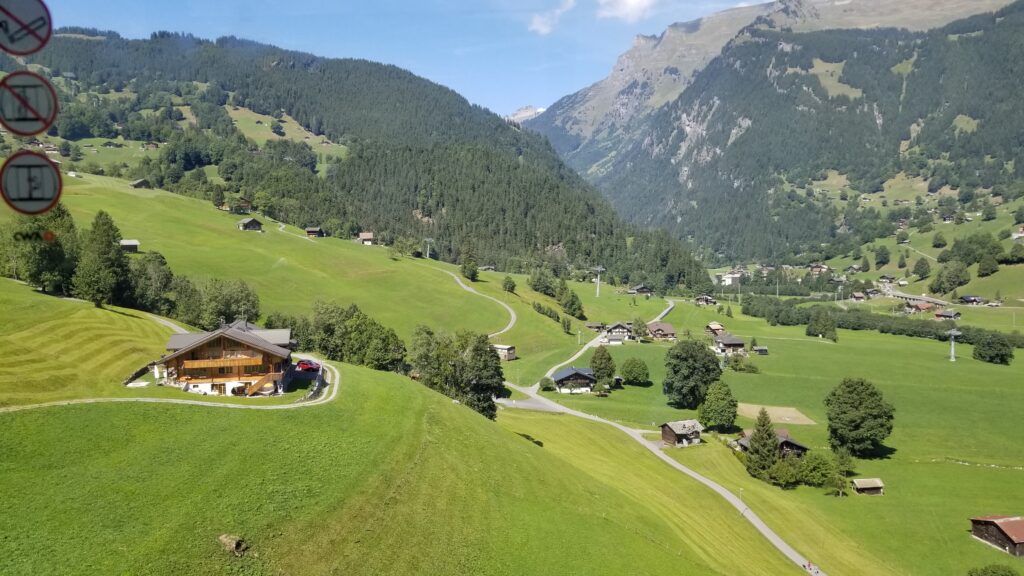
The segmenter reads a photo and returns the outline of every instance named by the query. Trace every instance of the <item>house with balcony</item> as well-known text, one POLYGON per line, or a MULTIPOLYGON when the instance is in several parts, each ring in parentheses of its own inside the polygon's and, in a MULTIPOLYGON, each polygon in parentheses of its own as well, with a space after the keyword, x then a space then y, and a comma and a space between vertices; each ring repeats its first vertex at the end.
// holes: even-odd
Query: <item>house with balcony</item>
POLYGON ((166 385, 178 387, 185 391, 205 395, 259 396, 285 392, 292 373, 291 354, 291 331, 287 329, 267 330, 261 329, 242 319, 210 332, 175 334, 170 337, 167 346, 168 353, 151 365, 155 377, 166 385))

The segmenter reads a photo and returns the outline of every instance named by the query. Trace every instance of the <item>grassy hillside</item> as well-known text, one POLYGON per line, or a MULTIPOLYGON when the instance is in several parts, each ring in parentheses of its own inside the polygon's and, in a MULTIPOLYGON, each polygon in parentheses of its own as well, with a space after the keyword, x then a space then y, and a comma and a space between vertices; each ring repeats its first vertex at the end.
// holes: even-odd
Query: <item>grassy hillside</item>
POLYGON ((318 136, 307 130, 293 118, 285 113, 280 122, 285 133, 283 137, 271 132, 271 125, 275 118, 268 115, 259 114, 243 107, 225 106, 236 126, 244 135, 261 145, 270 140, 286 139, 298 142, 305 142, 311 146, 315 153, 344 158, 349 150, 343 145, 331 143, 325 136, 318 136))
POLYGON ((343 390, 335 402, 310 409, 272 413, 160 405, 99 405, 49 409, 2 415, 5 434, 0 435, 0 489, 7 495, 0 525, 0 572, 15 574, 213 574, 543 574, 594 573, 786 574, 797 573, 730 510, 704 490, 618 439, 614 432, 565 419, 534 422, 531 415, 510 415, 505 426, 543 438, 543 448, 410 381, 388 374, 342 365, 343 390), (216 539, 222 533, 240 534, 253 546, 249 554, 239 560, 221 551, 216 539), (583 458, 573 444, 597 445, 595 456, 583 458))
POLYGON ((159 357, 164 351, 170 330, 137 311, 117 308, 101 310, 87 303, 63 300, 38 294, 26 286, 6 279, 0 280, 0 405, 42 402, 82 396, 93 397, 123 394, 125 389, 119 384, 138 368, 159 357))
MULTIPOLYGON (((887 458, 859 461, 857 477, 881 477, 888 487, 883 498, 834 499, 815 489, 779 490, 749 481, 739 462, 717 445, 672 452, 682 461, 750 498, 751 508, 768 519, 788 542, 818 547, 812 559, 832 574, 874 574, 881 573, 941 575, 964 572, 972 566, 1005 560, 1005 556, 969 538, 967 518, 974 515, 1014 513, 1024 507, 1024 496, 1010 488, 1024 480, 1024 450, 1007 440, 1016 435, 1024 404, 1024 363, 1019 360, 1009 367, 990 365, 971 359, 971 346, 957 346, 958 362, 948 362, 948 345, 930 340, 840 330, 838 344, 806 337, 802 327, 772 327, 762 320, 737 314, 729 319, 712 310, 682 303, 668 318, 682 335, 686 329, 699 336, 708 320, 718 320, 735 334, 769 348, 770 356, 753 358, 761 374, 744 374, 728 371, 723 376, 740 402, 797 408, 818 424, 803 426, 786 424, 795 438, 817 450, 827 447, 827 422, 822 399, 843 377, 864 377, 875 383, 896 408, 895 432, 885 444, 893 450, 887 458)), ((633 355, 648 362, 655 385, 614 391, 609 398, 549 395, 567 405, 645 428, 669 419, 693 417, 693 412, 669 408, 661 391, 664 345, 629 345, 611 350, 617 364, 633 355)), ((739 424, 748 428, 753 422, 740 417, 739 424)))
POLYGON ((334 300, 344 304, 353 303, 406 338, 418 323, 449 330, 464 329, 492 332, 507 324, 507 313, 493 303, 463 291, 447 274, 407 259, 391 260, 385 248, 361 246, 344 239, 328 238, 309 240, 298 230, 288 226, 281 232, 276 224, 264 218, 264 233, 240 232, 234 225, 240 217, 221 212, 208 203, 156 190, 136 190, 115 179, 89 175, 65 183, 64 201, 82 227, 86 227, 98 210, 110 212, 125 238, 140 239, 143 250, 160 251, 175 272, 195 278, 241 278, 255 288, 260 296, 264 314, 274 311, 308 314, 315 300, 334 300))
MULTIPOLYGON (((32 404, 80 398, 138 397, 189 399, 193 397, 173 388, 156 387, 128 388, 121 383, 136 371, 166 353, 166 344, 171 330, 147 315, 136 310, 114 307, 99 309, 89 303, 44 295, 18 282, 0 278, 0 406, 32 404)), ((289 393, 271 398, 206 397, 202 400, 223 403, 254 404, 289 404, 305 393, 306 387, 299 385, 289 393)), ((149 380, 149 375, 142 375, 139 380, 149 380)))

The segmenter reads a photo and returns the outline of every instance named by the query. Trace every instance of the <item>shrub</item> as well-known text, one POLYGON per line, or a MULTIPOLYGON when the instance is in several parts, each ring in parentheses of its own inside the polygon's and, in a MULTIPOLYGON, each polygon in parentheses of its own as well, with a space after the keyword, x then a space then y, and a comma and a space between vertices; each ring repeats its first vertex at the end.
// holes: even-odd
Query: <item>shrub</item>
POLYGON ((554 381, 550 378, 545 377, 540 380, 539 386, 541 391, 555 391, 556 387, 554 381))
POLYGON ((985 335, 980 341, 975 344, 973 355, 975 359, 990 363, 1008 365, 1011 363, 1014 357, 1014 351, 1005 335, 993 332, 985 335))

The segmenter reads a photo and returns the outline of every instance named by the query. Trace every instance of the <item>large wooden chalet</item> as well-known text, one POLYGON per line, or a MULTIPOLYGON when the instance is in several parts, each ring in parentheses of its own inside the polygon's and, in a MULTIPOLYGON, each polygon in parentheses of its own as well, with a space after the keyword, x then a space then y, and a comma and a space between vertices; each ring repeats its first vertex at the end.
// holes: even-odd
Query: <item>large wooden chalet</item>
POLYGON ((661 321, 655 321, 647 324, 647 330, 651 337, 657 340, 676 340, 676 331, 672 324, 661 321))
POLYGON ((552 378, 559 393, 589 393, 597 381, 591 369, 587 368, 567 367, 555 373, 552 378))
POLYGON ((973 536, 1013 556, 1024 557, 1024 516, 987 516, 971 518, 973 536))
POLYGON ((263 330, 241 319, 211 332, 175 334, 170 337, 167 346, 168 353, 153 364, 154 375, 168 385, 180 387, 186 391, 208 395, 224 395, 251 396, 285 391, 291 371, 291 331, 287 329, 263 330))

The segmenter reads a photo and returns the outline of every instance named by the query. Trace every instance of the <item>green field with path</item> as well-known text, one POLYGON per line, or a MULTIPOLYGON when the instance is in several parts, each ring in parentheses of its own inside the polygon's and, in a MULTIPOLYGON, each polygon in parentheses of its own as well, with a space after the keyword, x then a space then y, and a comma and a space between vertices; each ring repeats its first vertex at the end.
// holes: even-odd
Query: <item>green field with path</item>
POLYGON ((531 414, 503 414, 498 425, 401 376, 341 365, 342 385, 336 401, 310 408, 269 412, 169 405, 109 404, 40 409, 1 415, 0 490, 6 497, 0 522, 0 574, 32 574, 80 574, 392 574, 625 574, 777 575, 799 573, 718 498, 654 460, 612 430, 567 418, 537 423, 531 414), (240 535, 252 546, 244 558, 222 552, 216 538, 222 534, 240 535))
MULTIPOLYGON (((738 491, 751 492, 750 505, 791 543, 818 543, 812 556, 829 574, 868 574, 879 573, 940 575, 965 572, 969 567, 1004 560, 1005 556, 969 537, 969 516, 1019 513, 1024 507, 1024 493, 1009 488, 1024 483, 1024 449, 1012 442, 1024 417, 1024 362, 1020 358, 1009 368, 973 360, 970 345, 957 346, 958 362, 948 362, 948 344, 926 339, 839 330, 838 344, 807 337, 801 327, 771 327, 763 320, 743 316, 734 304, 734 319, 718 314, 712 308, 681 304, 667 317, 681 335, 686 330, 703 339, 703 326, 713 319, 722 323, 733 333, 768 347, 771 354, 752 358, 762 373, 750 374, 726 371, 723 376, 739 402, 796 408, 817 423, 812 425, 777 424, 814 450, 828 449, 824 396, 845 377, 863 377, 875 383, 896 408, 895 430, 885 444, 893 452, 884 458, 857 461, 857 477, 881 477, 886 484, 885 497, 836 499, 817 489, 778 490, 749 480, 738 460, 716 445, 673 451, 680 461, 738 491), (857 550, 890 568, 890 572, 873 572, 868 561, 858 570, 857 550), (829 538, 827 534, 842 534, 844 539, 829 538)), ((624 387, 605 398, 547 393, 548 397, 569 406, 644 429, 670 419, 694 418, 694 412, 668 407, 661 391, 665 346, 633 343, 609 349, 618 366, 631 355, 646 361, 655 380, 651 388, 624 387)), ((751 420, 740 417, 738 424, 750 428, 751 420)), ((575 364, 587 365, 587 356, 575 364)))

